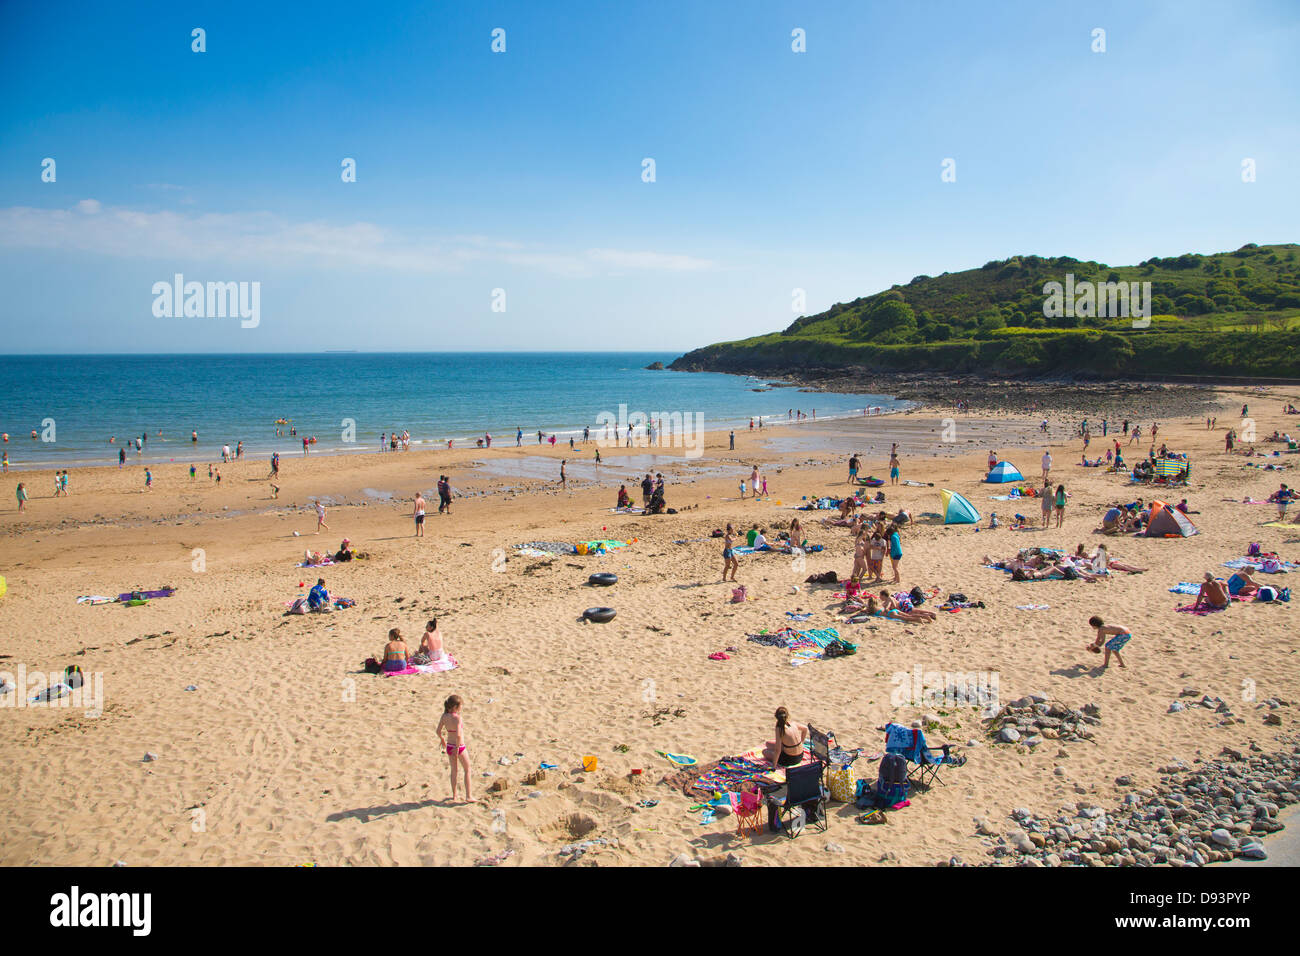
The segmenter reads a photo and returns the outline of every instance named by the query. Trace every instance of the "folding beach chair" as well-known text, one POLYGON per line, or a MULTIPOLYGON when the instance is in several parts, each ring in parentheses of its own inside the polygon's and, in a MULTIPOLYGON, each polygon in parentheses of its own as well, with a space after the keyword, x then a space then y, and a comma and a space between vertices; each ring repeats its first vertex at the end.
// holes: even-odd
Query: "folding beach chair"
POLYGON ((762 828, 762 814, 763 804, 761 792, 757 789, 732 794, 732 809, 737 821, 737 835, 743 839, 747 832, 752 836, 758 835, 762 828))
POLYGON ((786 772, 786 784, 768 797, 769 813, 775 826, 792 838, 798 835, 791 824, 794 819, 801 817, 824 832, 828 829, 827 801, 829 796, 822 782, 824 765, 818 761, 788 768, 786 772))
POLYGON ((830 751, 832 734, 822 733, 810 724, 808 724, 810 747, 813 758, 825 765, 830 765, 830 751))
POLYGON ((945 765, 959 766, 965 763, 965 757, 951 754, 954 745, 946 744, 935 747, 928 746, 923 730, 892 723, 885 726, 886 738, 886 753, 903 755, 909 762, 909 779, 921 786, 928 788, 936 782, 945 785, 939 776, 940 768, 945 765))

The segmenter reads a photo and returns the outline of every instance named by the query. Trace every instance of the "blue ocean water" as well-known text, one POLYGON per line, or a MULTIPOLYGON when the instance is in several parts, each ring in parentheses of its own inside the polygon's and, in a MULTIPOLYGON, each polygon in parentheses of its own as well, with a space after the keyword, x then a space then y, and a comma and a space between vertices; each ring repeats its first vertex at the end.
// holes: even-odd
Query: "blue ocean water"
POLYGON ((494 445, 513 446, 516 427, 523 428, 526 444, 535 444, 538 429, 565 441, 588 425, 594 430, 602 412, 618 417, 623 404, 629 413, 703 415, 704 429, 747 428, 751 415, 785 422, 790 407, 816 413, 818 420, 861 413, 865 406, 899 407, 905 404, 882 395, 814 394, 787 387, 755 393, 766 381, 733 375, 646 370, 648 363, 672 361, 676 353, 346 353, 219 355, 0 356, 0 426, 12 468, 116 464, 119 446, 147 433, 142 456, 130 446, 127 462, 218 461, 222 444, 244 442, 246 456, 301 453, 301 437, 316 436, 313 453, 376 451, 381 433, 408 430, 416 447, 455 441, 458 448, 490 432, 494 445), (276 419, 291 419, 298 436, 276 436, 276 419), (345 419, 355 423, 355 441, 345 440, 345 419))

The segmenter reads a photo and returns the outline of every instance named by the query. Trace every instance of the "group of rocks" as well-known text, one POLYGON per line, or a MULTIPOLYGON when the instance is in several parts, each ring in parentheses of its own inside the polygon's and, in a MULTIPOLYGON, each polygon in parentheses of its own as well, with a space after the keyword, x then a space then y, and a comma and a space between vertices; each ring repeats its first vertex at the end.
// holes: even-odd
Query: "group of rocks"
POLYGON ((1033 748, 1048 740, 1072 741, 1092 740, 1096 733, 1093 728, 1101 725, 1100 708, 1096 703, 1088 703, 1076 709, 1040 694, 1032 694, 1010 702, 988 720, 987 731, 995 743, 1015 744, 1033 748))
MULTIPOLYGON (((1065 805, 1055 817, 1036 816, 1027 809, 1017 808, 1011 815, 1018 827, 1002 834, 992 820, 976 819, 977 832, 989 838, 987 854, 998 862, 1028 866, 1151 866, 1155 865, 1202 866, 1239 857, 1260 860, 1268 858, 1261 837, 1285 828, 1277 818, 1281 808, 1300 801, 1300 747, 1292 743, 1290 751, 1269 755, 1256 752, 1249 756, 1225 747, 1218 760, 1193 769, 1181 761, 1160 768, 1161 783, 1126 794, 1120 807, 1109 811, 1088 802, 1065 805)), ((1119 786, 1132 786, 1131 778, 1119 777, 1119 786)), ((955 857, 949 864, 961 865, 955 857)))
MULTIPOLYGON (((1197 707, 1212 711, 1221 717, 1218 726, 1226 726, 1234 723, 1241 724, 1246 722, 1245 718, 1237 716, 1229 705, 1220 697, 1201 694, 1199 690, 1189 687, 1182 690, 1179 699, 1172 702, 1166 713, 1181 713, 1197 707), (1186 700, 1198 696, 1202 699, 1195 701, 1186 700)), ((1264 701, 1255 703, 1254 708, 1259 711, 1264 711, 1263 720, 1266 725, 1279 726, 1282 722, 1281 716, 1274 711, 1290 705, 1289 701, 1278 698, 1271 698, 1264 701)))

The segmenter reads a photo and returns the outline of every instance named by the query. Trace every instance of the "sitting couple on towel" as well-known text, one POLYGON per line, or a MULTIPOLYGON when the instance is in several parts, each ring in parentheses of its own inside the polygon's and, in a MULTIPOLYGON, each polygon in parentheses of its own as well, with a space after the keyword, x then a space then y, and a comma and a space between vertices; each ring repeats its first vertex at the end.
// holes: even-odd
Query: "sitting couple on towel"
POLYGON ((418 651, 411 655, 399 629, 395 627, 388 632, 389 639, 383 650, 382 665, 384 671, 403 671, 412 665, 428 665, 445 660, 447 655, 443 645, 443 640, 435 618, 428 621, 418 651))

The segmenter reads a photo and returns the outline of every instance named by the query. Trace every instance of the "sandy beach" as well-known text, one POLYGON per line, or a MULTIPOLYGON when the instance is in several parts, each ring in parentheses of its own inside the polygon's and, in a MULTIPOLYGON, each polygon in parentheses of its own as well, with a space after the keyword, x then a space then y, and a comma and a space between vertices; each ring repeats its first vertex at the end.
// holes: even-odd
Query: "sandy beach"
MULTIPOLYGON (((602 449, 599 469, 586 449, 515 447, 307 457, 286 450, 274 500, 265 459, 220 464, 221 487, 180 464, 157 466, 148 492, 140 466, 75 469, 68 498, 52 498, 52 471, 11 472, 0 521, 2 671, 57 672, 72 663, 103 683, 102 715, 67 707, 0 707, 0 742, 11 770, 0 783, 4 865, 596 865, 665 865, 675 859, 746 864, 917 865, 1015 862, 997 850, 1019 807, 1046 818, 1088 807, 1112 808, 1162 781, 1161 767, 1214 761, 1225 752, 1292 753, 1300 688, 1294 604, 1243 603, 1204 617, 1173 610, 1194 600, 1168 591, 1244 555, 1250 541, 1297 561, 1300 529, 1274 527, 1276 507, 1258 502, 1294 477, 1299 458, 1225 455, 1223 435, 1249 401, 1260 453, 1282 448, 1264 435, 1300 431, 1300 418, 1281 413, 1296 389, 1222 389, 1203 415, 1159 419, 1159 443, 1193 458, 1188 498, 1199 535, 1173 540, 1094 534, 1108 505, 1153 495, 1100 468, 1082 468, 1074 414, 1049 416, 1054 480, 1071 492, 1062 530, 1038 530, 1038 502, 990 501, 1002 489, 981 482, 991 447, 1038 485, 1042 416, 926 407, 892 416, 739 432, 709 432, 703 458, 685 460, 676 449, 602 449), (853 804, 832 803, 828 832, 738 838, 729 815, 703 823, 658 750, 693 755, 703 766, 771 740, 776 706, 864 751, 853 771, 874 781, 884 722, 935 717, 930 740, 958 743, 968 760, 879 826, 858 825, 853 804), (915 520, 903 533, 902 587, 962 593, 986 606, 940 615, 935 623, 842 623, 835 587, 805 584, 810 573, 851 571, 849 532, 817 523, 832 512, 794 511, 807 498, 843 495, 849 453, 864 453, 862 473, 886 477, 892 441, 899 441, 902 479, 926 483, 883 488, 889 513, 906 508, 915 520), (1089 739, 997 744, 975 707, 892 703, 895 673, 995 674, 1002 704, 1033 694, 1100 715, 1089 739), (980 561, 1031 546, 1092 549, 1105 539, 1113 559, 1150 570, 1096 581, 1015 582, 980 561), (818 551, 800 561, 777 553, 743 556, 738 576, 750 600, 733 604, 714 530, 731 523, 781 531, 797 515, 818 551), (415 648, 427 619, 437 616, 458 668, 443 674, 383 677, 362 670, 395 626, 415 648), (791 652, 745 639, 790 624, 787 613, 812 613, 799 627, 831 628, 860 647, 854 656, 791 666, 791 652), (462 696, 475 802, 449 802, 447 761, 434 734, 444 698, 462 696), (661 470, 674 516, 613 514, 617 486, 661 470), (1086 652, 1092 614, 1133 629, 1122 669, 1086 652), (325 615, 284 614, 318 577, 357 606, 325 615), (605 539, 630 542, 607 555, 528 556, 515 545, 605 539), (977 527, 936 521, 941 487, 964 494, 984 515, 977 527), (345 537, 369 558, 321 569, 299 567, 306 549, 332 553, 345 537), (176 594, 140 606, 79 604, 76 598, 170 587, 176 594), (738 481, 756 463, 769 481, 766 498, 739 500, 738 481), (425 538, 414 538, 410 501, 418 489, 431 501, 425 538), (448 516, 436 514, 435 482, 446 472, 459 493, 448 516), (604 604, 618 611, 609 624, 582 623, 582 610, 604 604), (1230 712, 1192 705, 1171 714, 1172 701, 1219 697, 1230 712), (22 479, 30 491, 26 513, 16 512, 12 489, 22 479), (598 570, 619 575, 609 590, 586 585, 598 570), (316 535, 315 499, 326 503, 328 531, 316 535), (1009 527, 1017 509, 1034 521, 1027 531, 1009 527), (556 482, 563 458, 570 459, 567 489, 556 482)), ((1144 431, 1125 459, 1147 452, 1152 414, 1137 406, 1126 412, 1144 431)), ((1104 454, 1109 441, 1095 434, 1089 456, 1104 454)))

